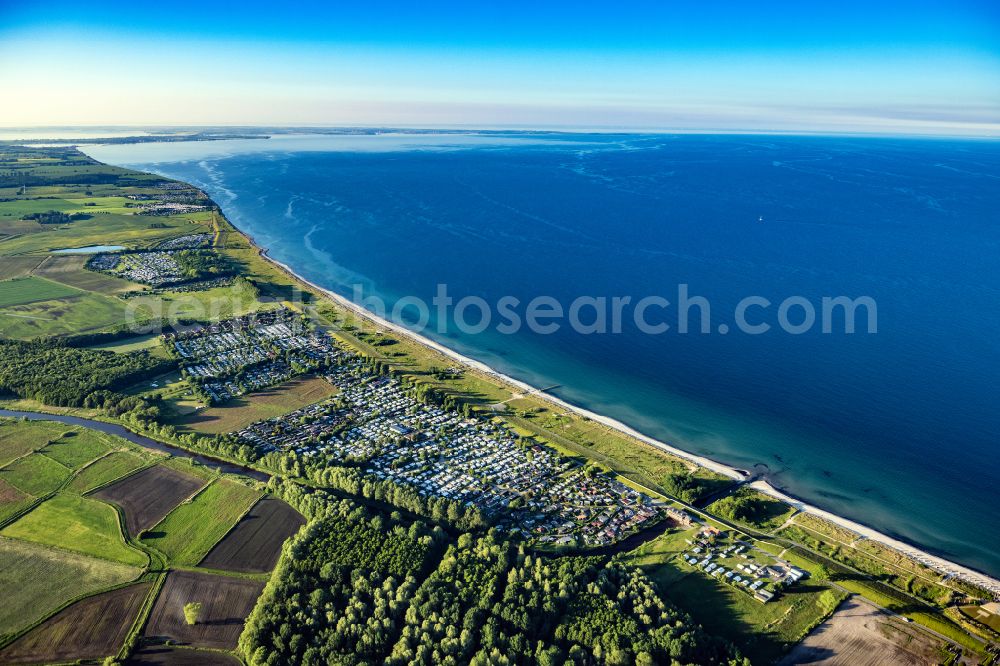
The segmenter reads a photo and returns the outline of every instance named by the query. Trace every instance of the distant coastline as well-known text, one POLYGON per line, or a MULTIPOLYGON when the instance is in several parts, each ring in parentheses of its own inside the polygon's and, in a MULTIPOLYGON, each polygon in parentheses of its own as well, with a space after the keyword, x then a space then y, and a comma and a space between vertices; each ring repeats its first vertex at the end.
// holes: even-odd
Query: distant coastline
POLYGON ((193 134, 165 134, 133 135, 117 137, 61 138, 33 138, 0 140, 0 144, 7 143, 18 145, 35 145, 39 146, 60 145, 74 146, 88 144, 125 144, 202 141, 214 141, 240 139, 267 139, 272 138, 267 134, 211 133, 195 133, 193 134))

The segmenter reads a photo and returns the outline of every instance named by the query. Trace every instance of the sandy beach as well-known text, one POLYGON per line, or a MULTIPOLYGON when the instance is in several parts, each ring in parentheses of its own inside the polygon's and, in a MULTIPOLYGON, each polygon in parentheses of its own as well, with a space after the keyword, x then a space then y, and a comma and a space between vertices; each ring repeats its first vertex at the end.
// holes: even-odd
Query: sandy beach
MULTIPOLYGON (((535 387, 500 372, 482 362, 466 356, 435 341, 398 324, 379 317, 346 298, 303 277, 286 264, 269 256, 266 248, 262 248, 247 234, 239 230, 258 250, 263 258, 280 268, 296 280, 307 285, 357 316, 385 329, 413 340, 463 365, 503 383, 514 392, 534 394, 559 407, 585 417, 694 464, 736 480, 746 480, 746 472, 711 459, 693 454, 644 434, 617 420, 588 410, 546 393, 535 387)), ((886 535, 862 524, 837 515, 781 492, 766 481, 758 480, 750 484, 754 489, 787 503, 799 511, 816 515, 866 538, 894 549, 940 572, 985 588, 1000 596, 1000 580, 983 573, 926 552, 917 547, 886 535)))
MULTIPOLYGON (((461 364, 501 381, 515 391, 534 394, 555 405, 602 424, 685 460, 736 480, 742 480, 747 477, 742 471, 705 457, 696 455, 646 435, 617 420, 593 412, 546 393, 535 387, 502 373, 483 363, 460 353, 398 324, 381 318, 337 293, 304 278, 287 265, 269 256, 266 249, 260 249, 261 255, 296 279, 323 294, 355 315, 397 334, 405 336, 444 355, 461 364)), ((818 516, 867 538, 892 548, 934 569, 981 586, 1000 595, 1000 580, 921 550, 916 547, 883 534, 874 529, 817 507, 785 494, 766 481, 759 480, 750 484, 754 489, 783 501, 800 511, 818 516)))

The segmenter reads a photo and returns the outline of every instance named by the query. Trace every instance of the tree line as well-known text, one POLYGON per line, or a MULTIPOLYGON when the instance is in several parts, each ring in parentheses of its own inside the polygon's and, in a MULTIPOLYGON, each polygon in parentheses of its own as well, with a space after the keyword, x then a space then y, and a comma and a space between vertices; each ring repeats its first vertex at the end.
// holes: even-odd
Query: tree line
POLYGON ((157 358, 144 351, 122 354, 112 352, 69 347, 59 341, 41 340, 27 342, 0 339, 0 390, 25 398, 57 406, 102 406, 106 403, 118 403, 120 399, 112 398, 111 393, 149 377, 164 373, 176 365, 173 361, 157 358))
POLYGON ((269 666, 286 663, 355 665, 381 663, 389 665, 538 664, 557 666, 606 666, 632 664, 747 664, 731 645, 709 635, 662 596, 641 570, 602 557, 552 557, 537 554, 495 530, 452 537, 419 521, 406 521, 397 511, 388 516, 282 479, 271 486, 310 517, 307 527, 286 544, 283 556, 240 640, 241 651, 252 666, 269 666))

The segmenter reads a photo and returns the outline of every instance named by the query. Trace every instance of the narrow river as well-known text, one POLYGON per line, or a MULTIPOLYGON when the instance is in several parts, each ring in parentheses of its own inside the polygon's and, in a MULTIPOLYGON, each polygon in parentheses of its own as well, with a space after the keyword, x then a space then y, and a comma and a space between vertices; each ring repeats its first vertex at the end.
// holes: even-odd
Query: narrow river
POLYGON ((145 448, 165 452, 175 456, 188 458, 206 466, 226 473, 239 474, 263 481, 269 481, 270 475, 254 469, 201 454, 194 453, 182 448, 161 442, 135 433, 120 425, 69 415, 50 414, 26 411, 0 409, 0 417, 21 418, 32 420, 45 420, 83 427, 120 437, 145 448))

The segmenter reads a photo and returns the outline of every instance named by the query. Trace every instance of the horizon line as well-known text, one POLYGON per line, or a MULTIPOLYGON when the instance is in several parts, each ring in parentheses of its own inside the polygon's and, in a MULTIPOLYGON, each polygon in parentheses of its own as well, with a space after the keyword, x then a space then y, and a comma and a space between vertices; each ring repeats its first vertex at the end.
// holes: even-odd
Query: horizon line
MULTIPOLYGON (((822 129, 730 128, 677 128, 656 126, 599 125, 459 124, 410 124, 302 123, 274 124, 252 123, 185 123, 177 124, 143 123, 130 124, 114 123, 89 123, 33 125, 7 125, 0 122, 0 131, 27 131, 73 129, 100 130, 173 130, 248 129, 261 131, 268 130, 369 130, 401 133, 442 131, 453 132, 499 132, 508 131, 528 133, 601 134, 640 134, 719 135, 827 136, 869 138, 978 139, 994 140, 1000 139, 1000 123, 993 129, 977 131, 944 133, 882 130, 877 131, 822 129)), ((70 143, 74 137, 34 137, 33 141, 50 139, 70 143)), ((0 142, 9 143, 18 139, 0 137, 0 142)), ((99 138, 119 139, 124 137, 88 137, 88 140, 99 138)))

